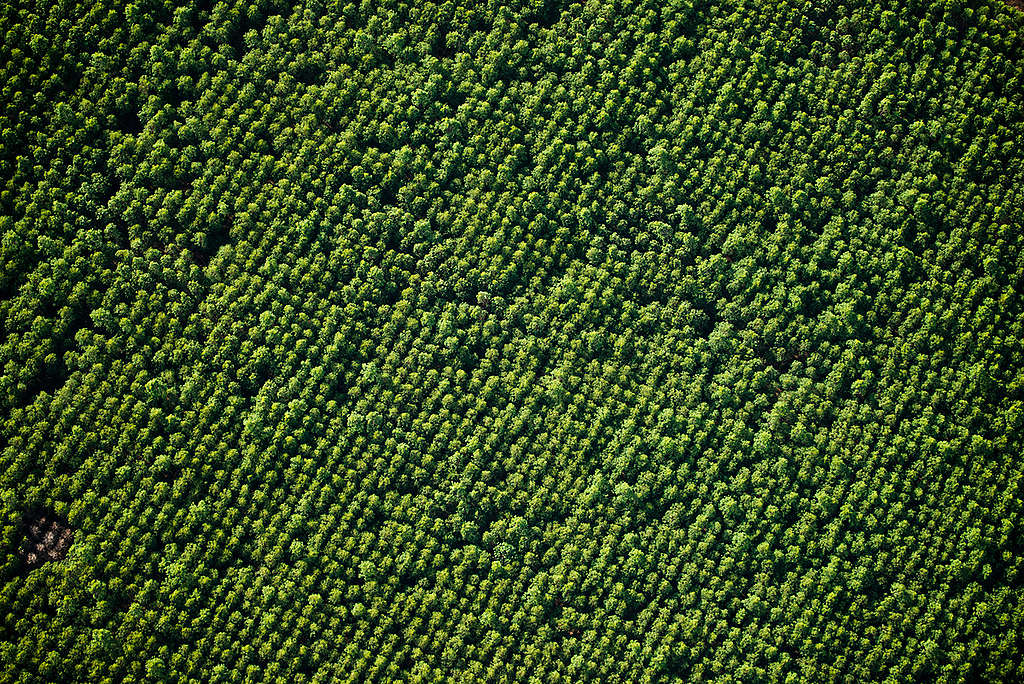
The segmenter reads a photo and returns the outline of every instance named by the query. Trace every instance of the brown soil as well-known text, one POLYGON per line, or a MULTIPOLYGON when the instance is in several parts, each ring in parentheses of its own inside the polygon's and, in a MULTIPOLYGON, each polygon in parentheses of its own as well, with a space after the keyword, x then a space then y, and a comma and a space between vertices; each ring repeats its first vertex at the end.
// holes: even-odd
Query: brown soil
POLYGON ((1009 6, 1014 7, 1020 10, 1024 11, 1024 0, 1004 0, 1009 6))
POLYGON ((50 512, 37 511, 28 513, 23 518, 25 537, 18 553, 30 570, 50 561, 57 561, 64 558, 74 539, 74 532, 66 523, 50 512))

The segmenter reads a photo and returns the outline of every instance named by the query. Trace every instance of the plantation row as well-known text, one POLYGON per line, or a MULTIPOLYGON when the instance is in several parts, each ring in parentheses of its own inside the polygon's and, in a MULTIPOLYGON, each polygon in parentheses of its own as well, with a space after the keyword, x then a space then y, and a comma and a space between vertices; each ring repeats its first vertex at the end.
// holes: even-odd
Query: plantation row
POLYGON ((683 2, 385 3, 200 2, 184 8, 145 0, 131 5, 15 2, 4 6, 0 243, 0 447, 0 664, 10 681, 1011 681, 1021 676, 1024 387, 1024 84, 1022 14, 999 3, 683 2))

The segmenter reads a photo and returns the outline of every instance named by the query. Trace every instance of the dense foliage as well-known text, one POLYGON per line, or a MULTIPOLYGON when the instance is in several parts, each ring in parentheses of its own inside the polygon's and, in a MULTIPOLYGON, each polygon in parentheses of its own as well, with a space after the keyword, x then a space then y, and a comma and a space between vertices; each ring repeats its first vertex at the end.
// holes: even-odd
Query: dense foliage
POLYGON ((397 3, 261 0, 95 2, 14 0, 1 5, 0 190, 0 679, 7 681, 538 681, 1009 681, 1022 677, 1024 616, 1021 455, 1024 450, 1024 14, 997 2, 681 0, 397 3))

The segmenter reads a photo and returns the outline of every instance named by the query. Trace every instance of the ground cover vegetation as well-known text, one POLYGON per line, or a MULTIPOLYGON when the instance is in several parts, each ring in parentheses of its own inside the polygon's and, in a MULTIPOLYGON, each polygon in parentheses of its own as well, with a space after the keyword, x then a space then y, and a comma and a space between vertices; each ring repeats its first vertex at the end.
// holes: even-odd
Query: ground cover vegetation
POLYGON ((681 0, 484 2, 12 1, 0 6, 0 406, 0 679, 7 681, 438 681, 554 682, 769 681, 1020 681, 1024 622, 1021 459, 1024 429, 1024 74, 1022 13, 999 2, 681 0))

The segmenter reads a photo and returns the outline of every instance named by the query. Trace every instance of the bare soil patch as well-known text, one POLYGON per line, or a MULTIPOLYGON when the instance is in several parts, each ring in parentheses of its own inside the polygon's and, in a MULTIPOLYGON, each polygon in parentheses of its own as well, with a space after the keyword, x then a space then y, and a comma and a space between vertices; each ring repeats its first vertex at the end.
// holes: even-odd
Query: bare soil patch
POLYGON ((51 561, 59 561, 65 557, 74 539, 74 530, 51 511, 36 511, 27 512, 22 518, 24 537, 19 553, 29 570, 51 561))

